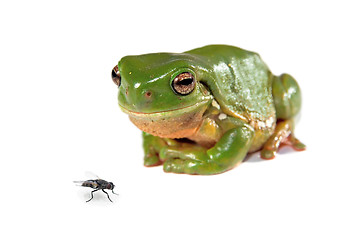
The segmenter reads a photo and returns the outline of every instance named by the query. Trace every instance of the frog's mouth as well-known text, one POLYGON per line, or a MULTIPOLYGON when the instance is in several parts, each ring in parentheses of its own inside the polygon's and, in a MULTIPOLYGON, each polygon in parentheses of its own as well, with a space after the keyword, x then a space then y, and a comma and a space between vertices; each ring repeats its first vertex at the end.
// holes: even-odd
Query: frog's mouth
POLYGON ((172 110, 157 112, 150 113, 136 112, 129 110, 119 104, 122 111, 128 114, 131 121, 141 130, 150 134, 164 138, 183 138, 188 137, 194 134, 197 129, 200 125, 203 119, 203 115, 208 106, 210 101, 206 100, 196 104, 189 106, 172 110))

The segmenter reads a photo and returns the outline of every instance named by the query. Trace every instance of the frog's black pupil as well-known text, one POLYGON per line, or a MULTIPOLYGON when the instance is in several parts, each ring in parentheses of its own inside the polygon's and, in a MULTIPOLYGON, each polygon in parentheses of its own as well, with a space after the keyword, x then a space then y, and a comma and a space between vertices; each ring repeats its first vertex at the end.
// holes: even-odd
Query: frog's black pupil
POLYGON ((112 78, 116 78, 117 76, 117 75, 113 69, 111 74, 112 76, 112 78))
POLYGON ((184 79, 179 82, 178 83, 182 85, 188 85, 192 84, 193 80, 192 78, 186 78, 188 79, 184 79))

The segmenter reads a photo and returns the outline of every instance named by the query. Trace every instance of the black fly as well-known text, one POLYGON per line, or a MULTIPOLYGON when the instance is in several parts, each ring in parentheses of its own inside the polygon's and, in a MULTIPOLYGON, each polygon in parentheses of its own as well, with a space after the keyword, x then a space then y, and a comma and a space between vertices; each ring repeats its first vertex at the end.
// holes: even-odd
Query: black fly
POLYGON ((87 202, 91 201, 93 198, 93 193, 99 190, 103 191, 107 196, 110 201, 112 202, 112 201, 109 196, 109 195, 105 190, 105 189, 113 191, 112 192, 112 193, 117 195, 119 194, 114 193, 113 188, 114 190, 115 185, 111 182, 106 181, 102 179, 98 178, 98 179, 82 181, 73 181, 80 186, 93 188, 94 189, 91 193, 91 197, 90 199, 85 202, 87 202))

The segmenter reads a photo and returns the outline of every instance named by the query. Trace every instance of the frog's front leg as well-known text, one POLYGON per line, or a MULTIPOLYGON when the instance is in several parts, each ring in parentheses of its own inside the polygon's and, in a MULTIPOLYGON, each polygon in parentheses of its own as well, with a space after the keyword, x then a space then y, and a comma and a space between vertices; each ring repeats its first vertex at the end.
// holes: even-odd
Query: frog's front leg
POLYGON ((183 149, 176 147, 164 147, 160 153, 160 157, 166 159, 163 166, 165 172, 196 174, 207 175, 220 173, 229 170, 242 162, 248 152, 252 142, 254 134, 254 130, 248 126, 241 126, 228 130, 212 148, 208 149, 194 145, 193 149, 188 147, 183 149))

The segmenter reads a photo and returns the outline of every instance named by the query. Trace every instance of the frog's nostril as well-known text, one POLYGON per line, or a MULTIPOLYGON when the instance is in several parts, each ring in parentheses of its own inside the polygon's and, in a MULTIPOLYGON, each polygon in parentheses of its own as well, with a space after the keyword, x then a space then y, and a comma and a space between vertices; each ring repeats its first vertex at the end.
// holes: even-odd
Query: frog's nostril
POLYGON ((146 91, 144 95, 146 97, 144 98, 150 99, 152 95, 152 92, 150 91, 146 91))

